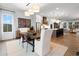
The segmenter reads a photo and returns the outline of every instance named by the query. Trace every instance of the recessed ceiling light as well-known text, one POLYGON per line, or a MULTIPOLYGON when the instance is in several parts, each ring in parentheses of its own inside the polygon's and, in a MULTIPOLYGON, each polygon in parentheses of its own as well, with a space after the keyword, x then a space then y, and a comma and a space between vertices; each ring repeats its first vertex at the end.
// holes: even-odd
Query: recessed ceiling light
POLYGON ((56 10, 59 10, 59 8, 56 8, 56 10))

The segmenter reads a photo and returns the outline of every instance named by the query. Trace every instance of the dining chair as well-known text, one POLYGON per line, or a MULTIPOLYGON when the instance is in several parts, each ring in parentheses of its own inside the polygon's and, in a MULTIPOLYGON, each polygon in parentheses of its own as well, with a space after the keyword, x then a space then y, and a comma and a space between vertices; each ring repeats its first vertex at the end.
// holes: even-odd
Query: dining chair
POLYGON ((50 52, 50 50, 51 44, 50 46, 51 42, 51 38, 53 30, 54 29, 42 29, 41 32, 40 36, 40 40, 35 40, 35 51, 38 55, 42 56, 45 55, 50 52))

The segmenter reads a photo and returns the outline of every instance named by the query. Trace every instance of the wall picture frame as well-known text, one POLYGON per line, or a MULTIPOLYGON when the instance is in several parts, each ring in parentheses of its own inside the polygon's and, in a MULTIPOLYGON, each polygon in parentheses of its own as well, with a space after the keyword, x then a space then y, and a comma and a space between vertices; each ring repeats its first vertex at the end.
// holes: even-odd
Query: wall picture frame
POLYGON ((29 19, 22 18, 18 18, 18 28, 27 28, 31 27, 31 20, 29 19))

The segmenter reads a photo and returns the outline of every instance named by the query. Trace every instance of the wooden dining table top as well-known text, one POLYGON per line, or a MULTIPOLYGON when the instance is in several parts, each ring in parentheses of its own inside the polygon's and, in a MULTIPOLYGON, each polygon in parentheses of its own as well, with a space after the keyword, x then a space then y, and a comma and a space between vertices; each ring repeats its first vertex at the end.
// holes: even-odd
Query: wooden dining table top
MULTIPOLYGON (((36 35, 34 35, 36 40, 40 40, 40 33, 36 33, 36 35)), ((20 33, 24 36, 27 36, 27 32, 22 32, 20 33)))

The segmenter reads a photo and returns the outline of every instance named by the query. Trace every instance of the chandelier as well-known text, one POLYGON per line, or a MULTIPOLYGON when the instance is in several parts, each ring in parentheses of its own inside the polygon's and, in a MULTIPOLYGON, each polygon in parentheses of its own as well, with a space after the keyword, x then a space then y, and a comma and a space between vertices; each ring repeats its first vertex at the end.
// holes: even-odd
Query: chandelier
MULTIPOLYGON (((25 16, 29 16, 34 14, 35 12, 39 12, 40 10, 40 6, 37 4, 32 4, 31 5, 30 7, 28 4, 29 8, 28 6, 28 10, 25 11, 25 16)), ((26 6, 27 6, 27 5, 26 5, 26 6)))

